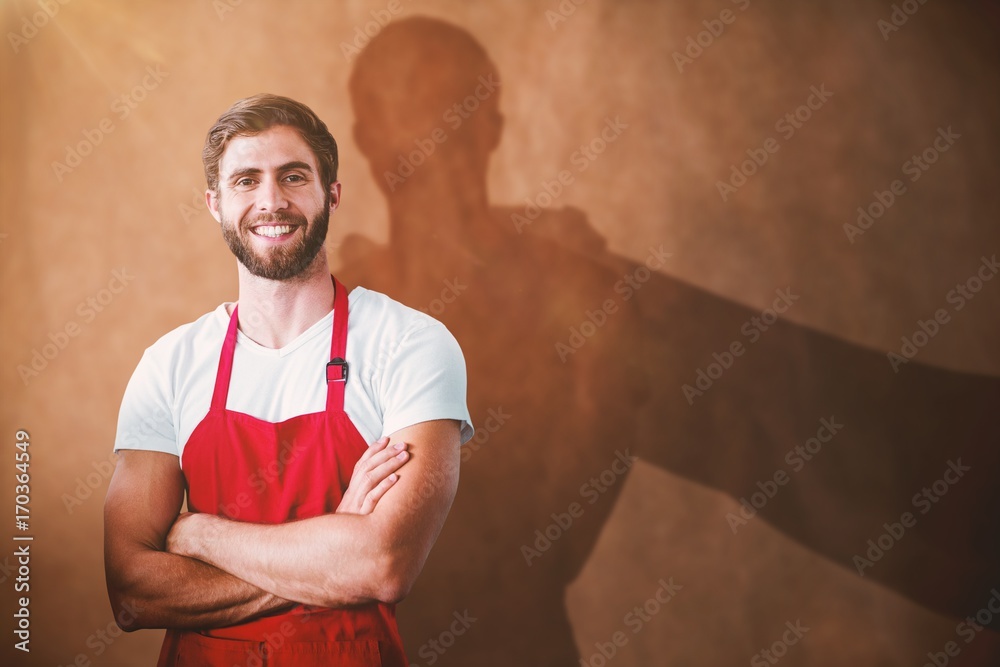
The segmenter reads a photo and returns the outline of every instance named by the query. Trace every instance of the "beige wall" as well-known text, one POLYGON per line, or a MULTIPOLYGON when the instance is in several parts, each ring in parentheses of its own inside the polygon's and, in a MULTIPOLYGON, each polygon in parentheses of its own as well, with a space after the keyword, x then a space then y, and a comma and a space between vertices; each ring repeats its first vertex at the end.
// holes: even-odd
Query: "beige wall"
MULTIPOLYGON (((429 664, 417 649, 447 626, 451 611, 493 605, 437 664, 487 664, 481 656, 551 654, 559 664, 575 664, 568 632, 585 660, 621 629, 630 640, 614 657, 617 665, 730 664, 748 661, 798 618, 812 630, 789 653, 788 664, 916 664, 950 640, 961 642, 960 664, 984 664, 1000 655, 1000 639, 988 631, 966 645, 954 632, 959 617, 984 605, 997 575, 997 526, 970 511, 993 494, 997 460, 982 447, 998 444, 975 401, 995 395, 1000 363, 1000 281, 992 281, 958 312, 945 296, 1000 249, 995 153, 998 147, 997 10, 987 2, 928 3, 885 40, 876 22, 890 17, 889 3, 625 2, 590 0, 552 26, 552 2, 364 1, 324 2, 141 2, 74 0, 46 19, 35 1, 3 2, 0 189, 0 232, 3 461, 10 462, 15 429, 31 432, 33 653, 15 664, 69 664, 81 653, 98 666, 151 664, 160 633, 140 632, 104 644, 91 636, 112 621, 102 578, 101 513, 119 400, 143 349, 159 336, 236 295, 234 264, 200 198, 204 185, 199 155, 205 129, 236 98, 265 90, 301 99, 323 116, 340 143, 344 204, 332 220, 328 254, 339 267, 341 240, 353 233, 389 243, 391 208, 352 132, 356 120, 347 86, 355 60, 341 50, 376 13, 398 8, 395 19, 425 14, 452 23, 481 44, 501 75, 503 124, 485 182, 502 222, 565 168, 574 176, 551 208, 577 210, 608 246, 588 258, 623 274, 660 244, 673 255, 660 271, 664 291, 687 289, 683 310, 646 298, 643 335, 671 348, 675 331, 701 332, 710 341, 738 338, 739 322, 770 305, 776 289, 790 287, 802 297, 786 316, 792 330, 828 333, 847 359, 876 359, 888 381, 894 375, 884 355, 941 307, 952 317, 915 360, 957 374, 909 376, 921 402, 853 407, 865 429, 853 461, 840 460, 815 483, 834 495, 810 496, 814 481, 799 482, 787 508, 732 535, 724 519, 775 465, 752 466, 759 450, 733 444, 699 472, 670 456, 643 456, 584 530, 589 537, 531 586, 553 606, 551 647, 519 646, 505 606, 546 606, 517 586, 530 578, 518 548, 574 495, 541 494, 529 513, 486 518, 458 510, 430 564, 429 582, 460 570, 470 589, 443 593, 425 583, 399 610, 412 661, 429 664), (881 572, 858 578, 849 557, 900 511, 950 456, 981 453, 968 482, 927 515, 926 535, 902 546, 881 572), (867 232, 850 242, 843 227, 896 178, 907 190, 867 232), (716 184, 771 136, 781 148, 724 202, 716 184), (899 425, 922 419, 945 425, 966 408, 973 427, 926 436, 910 461, 899 425), (638 632, 622 621, 670 576, 685 588, 638 632), (681 72, 673 56, 726 8, 736 19, 681 72), (903 168, 949 126, 961 137, 914 183, 903 168), (572 161, 573 152, 599 135, 609 117, 628 126, 583 172, 572 161), (808 100, 813 86, 833 93, 790 138, 776 123, 808 100), (888 490, 827 530, 812 521, 873 488, 888 490), (35 376, 18 370, 54 338, 65 343, 35 376), (54 167, 80 142, 97 144, 69 171, 54 167), (478 520, 498 542, 469 546, 478 520), (862 443, 886 444, 895 455, 866 457, 862 443), (723 301, 745 308, 699 320, 723 301), (942 403, 928 398, 945 383, 950 392, 942 403), (79 485, 92 495, 67 508, 79 485), (140 97, 130 109, 119 99, 132 91, 140 97), (935 561, 954 569, 931 575, 935 561)), ((654 417, 658 385, 643 411, 621 402, 600 421, 601 402, 586 403, 584 418, 622 426, 622 436, 587 469, 562 473, 574 443, 555 437, 509 454, 539 429, 513 427, 475 457, 457 503, 486 508, 560 479, 573 490, 633 441, 626 429, 641 421, 666 441, 684 439, 654 417)), ((780 454, 804 439, 826 407, 770 420, 748 398, 724 405, 685 431, 691 440, 737 442, 753 419, 768 424, 759 437, 780 454)), ((839 382, 843 396, 869 388, 822 376, 830 359, 808 342, 772 351, 806 386, 762 373, 739 379, 749 398, 760 388, 795 398, 839 382)), ((478 397, 490 351, 460 306, 443 317, 468 349, 473 416, 480 425, 493 400, 519 405, 516 381, 478 397)), ((639 359, 675 401, 718 345, 664 362, 657 351, 639 359)), ((518 320, 514 311, 494 324, 532 339, 536 320, 518 320)), ((5 651, 9 651, 11 584, 3 582, 5 651)), ((545 421, 543 395, 521 423, 534 427, 545 421)), ((553 261, 548 272, 574 272, 570 260, 553 261)), ((9 509, 14 495, 6 471, 3 496, 9 509)), ((588 300, 555 330, 582 318, 588 300)))

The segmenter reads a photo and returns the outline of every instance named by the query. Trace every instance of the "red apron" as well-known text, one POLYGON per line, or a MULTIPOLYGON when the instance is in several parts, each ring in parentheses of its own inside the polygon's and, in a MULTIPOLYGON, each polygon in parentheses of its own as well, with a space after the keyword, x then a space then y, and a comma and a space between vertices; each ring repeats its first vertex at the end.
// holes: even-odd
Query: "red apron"
MULTIPOLYGON (((344 286, 334 279, 335 291, 331 360, 326 369, 328 394, 326 411, 294 417, 279 423, 266 422, 226 408, 237 335, 237 310, 235 306, 221 352, 214 392, 209 412, 193 431, 183 451, 183 468, 188 488, 188 505, 191 512, 208 512, 239 521, 274 524, 335 512, 349 483, 354 465, 368 446, 343 409, 348 366, 344 361, 347 341, 348 299, 344 286)), ((375 603, 342 610, 298 605, 289 610, 233 626, 200 631, 167 631, 158 663, 159 667, 196 665, 200 667, 357 666, 403 666, 407 664, 396 625, 394 605, 375 603)), ((261 392, 275 389, 261 386, 261 392)))

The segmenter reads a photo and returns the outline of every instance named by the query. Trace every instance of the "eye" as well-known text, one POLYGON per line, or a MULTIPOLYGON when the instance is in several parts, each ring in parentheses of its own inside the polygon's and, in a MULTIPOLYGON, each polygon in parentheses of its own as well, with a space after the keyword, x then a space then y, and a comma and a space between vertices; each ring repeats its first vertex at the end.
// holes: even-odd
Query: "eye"
POLYGON ((235 185, 239 187, 248 187, 253 184, 253 180, 247 176, 236 181, 235 185))
POLYGON ((305 182, 305 178, 299 174, 289 174, 285 179, 286 181, 296 183, 305 182))

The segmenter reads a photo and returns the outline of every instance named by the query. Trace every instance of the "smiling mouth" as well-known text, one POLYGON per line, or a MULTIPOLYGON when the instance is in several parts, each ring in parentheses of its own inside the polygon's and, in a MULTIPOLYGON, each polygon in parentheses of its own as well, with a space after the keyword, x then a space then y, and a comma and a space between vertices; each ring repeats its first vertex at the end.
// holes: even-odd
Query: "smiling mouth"
POLYGON ((276 238, 291 233, 295 226, 291 225, 265 225, 252 228, 251 231, 254 235, 270 238, 276 238))

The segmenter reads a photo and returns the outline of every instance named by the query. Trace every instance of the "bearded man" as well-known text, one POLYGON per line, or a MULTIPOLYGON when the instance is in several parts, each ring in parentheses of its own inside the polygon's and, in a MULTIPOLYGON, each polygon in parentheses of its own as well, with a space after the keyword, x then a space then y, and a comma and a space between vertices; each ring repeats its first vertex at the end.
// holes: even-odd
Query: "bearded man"
POLYGON ((124 393, 114 449, 121 455, 105 504, 105 560, 109 594, 116 618, 135 618, 125 629, 167 628, 158 665, 407 665, 393 607, 407 595, 443 525, 458 486, 459 448, 473 433, 466 402, 466 374, 463 353, 447 329, 433 318, 360 286, 349 292, 329 271, 325 242, 329 218, 341 201, 336 142, 323 122, 305 104, 263 93, 237 102, 209 130, 202 156, 207 180, 206 202, 238 262, 239 298, 165 335, 145 351, 124 393))

